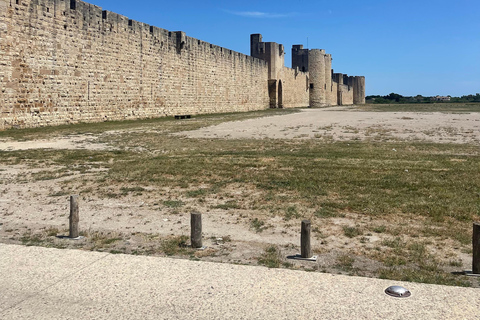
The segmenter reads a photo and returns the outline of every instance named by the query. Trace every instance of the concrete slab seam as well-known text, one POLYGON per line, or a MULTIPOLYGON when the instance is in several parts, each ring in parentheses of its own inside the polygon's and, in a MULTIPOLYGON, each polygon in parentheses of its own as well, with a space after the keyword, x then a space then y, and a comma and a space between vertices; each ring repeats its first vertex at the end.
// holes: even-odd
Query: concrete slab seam
POLYGON ((7 309, 0 310, 0 315, 9 310, 14 308, 28 300, 36 296, 41 293, 46 291, 51 288, 55 286, 66 279, 78 274, 84 270, 99 262, 100 261, 109 256, 111 256, 112 255, 108 253, 106 254, 100 258, 90 263, 79 269, 75 272, 64 277, 40 290, 35 293, 30 295, 24 299, 6 308, 7 309))

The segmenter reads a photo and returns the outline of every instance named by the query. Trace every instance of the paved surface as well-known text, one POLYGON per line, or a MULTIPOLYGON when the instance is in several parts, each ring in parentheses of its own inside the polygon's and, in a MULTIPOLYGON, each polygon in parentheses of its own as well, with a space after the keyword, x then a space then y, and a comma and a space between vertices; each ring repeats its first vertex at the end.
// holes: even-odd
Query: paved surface
POLYGON ((450 287, 401 282, 279 269, 202 262, 174 259, 110 254, 75 250, 61 250, 0 244, 0 319, 218 319, 480 319, 480 289, 450 287), (412 293, 411 298, 401 299, 388 296, 383 292, 386 287, 398 284, 407 287, 412 293))

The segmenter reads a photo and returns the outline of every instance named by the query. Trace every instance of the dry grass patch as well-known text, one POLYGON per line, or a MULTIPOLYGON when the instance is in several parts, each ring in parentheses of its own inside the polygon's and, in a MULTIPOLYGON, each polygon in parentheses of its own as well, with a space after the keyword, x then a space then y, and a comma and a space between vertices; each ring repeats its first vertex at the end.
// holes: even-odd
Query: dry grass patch
MULTIPOLYGON (((159 216, 174 213, 181 216, 198 207, 229 218, 253 238, 263 237, 285 242, 296 233, 301 219, 311 219, 315 232, 325 251, 332 250, 340 258, 329 261, 329 267, 359 273, 376 274, 383 277, 461 285, 447 277, 447 269, 460 268, 460 257, 446 255, 453 250, 459 253, 471 251, 471 222, 479 217, 480 178, 478 171, 480 152, 477 146, 394 142, 334 142, 317 139, 275 140, 256 140, 252 139, 230 140, 188 139, 168 134, 233 120, 284 113, 267 111, 247 114, 202 116, 185 122, 166 119, 111 123, 3 132, 0 136, 18 139, 31 139, 35 136, 58 136, 91 132, 99 136, 98 140, 111 146, 113 150, 36 150, 0 152, 0 163, 4 166, 24 165, 30 169, 42 169, 36 173, 19 176, 29 189, 36 183, 49 183, 54 186, 48 193, 50 202, 72 192, 81 192, 85 198, 109 199, 128 204, 134 199, 152 208, 147 219, 134 219, 138 213, 132 207, 116 214, 132 215, 132 225, 165 218, 159 216), (356 266, 359 257, 367 257, 382 265, 379 272, 368 264, 356 266), (449 248, 436 248, 437 243, 447 243, 449 248), (354 263, 344 257, 351 253, 354 263), (414 269, 422 276, 413 278, 414 269), (274 218, 278 225, 269 225, 274 218)), ((80 244, 83 248, 137 254, 192 256, 206 259, 220 256, 218 251, 202 254, 190 251, 180 226, 169 225, 166 235, 147 236, 147 230, 141 234, 104 232, 98 229, 91 230, 85 242, 80 244)), ((274 267, 284 264, 276 244, 264 250, 263 244, 258 248, 262 254, 258 263, 274 267)), ((32 232, 23 236, 21 242, 32 245, 54 244, 54 229, 41 234, 32 232)), ((386 133, 381 128, 373 128, 370 133, 382 139, 386 133)), ((244 253, 238 260, 247 261, 253 254, 244 253)), ((232 225, 225 225, 222 233, 227 234, 232 225)), ((8 186, 13 187, 18 180, 12 179, 8 186)), ((5 217, 13 216, 13 212, 4 212, 5 217)))

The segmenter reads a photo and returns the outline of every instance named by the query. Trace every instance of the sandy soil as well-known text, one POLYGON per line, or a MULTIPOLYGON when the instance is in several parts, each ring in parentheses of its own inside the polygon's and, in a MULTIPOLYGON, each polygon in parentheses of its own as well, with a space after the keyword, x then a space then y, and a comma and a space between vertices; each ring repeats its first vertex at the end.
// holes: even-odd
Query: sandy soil
POLYGON ((265 118, 260 118, 243 121, 224 123, 216 126, 204 128, 196 131, 178 133, 193 138, 228 138, 232 139, 251 138, 263 139, 267 138, 280 139, 309 139, 313 138, 339 140, 363 140, 368 139, 422 141, 426 141, 442 143, 480 143, 480 113, 461 114, 398 112, 364 112, 356 111, 351 107, 334 107, 322 109, 303 109, 301 113, 265 118))
MULTIPOLYGON (((256 259, 268 243, 281 246, 283 256, 299 254, 299 243, 300 221, 296 219, 286 221, 280 216, 264 216, 266 229, 259 233, 251 228, 251 220, 263 213, 244 210, 233 210, 211 209, 212 204, 219 203, 219 199, 207 196, 204 206, 184 198, 185 205, 179 210, 161 205, 163 200, 178 199, 179 191, 161 188, 147 190, 141 195, 127 195, 119 199, 100 198, 95 192, 81 199, 81 229, 93 232, 101 231, 110 232, 111 237, 117 235, 124 239, 105 246, 106 250, 122 248, 127 252, 149 248, 145 234, 158 234, 163 237, 173 235, 190 235, 189 212, 194 209, 204 213, 204 231, 205 245, 210 248, 204 253, 207 260, 256 264, 256 259)), ((439 142, 480 144, 480 114, 406 113, 360 112, 343 107, 323 109, 304 109, 300 113, 227 123, 179 134, 194 138, 248 138, 362 140, 366 139, 395 140, 421 140, 439 142)), ((0 203, 0 242, 18 243, 26 233, 35 233, 47 228, 58 228, 60 234, 65 234, 68 227, 68 196, 61 187, 68 181, 70 186, 90 184, 89 177, 94 177, 103 172, 93 168, 86 173, 72 172, 62 178, 32 182, 29 176, 45 168, 32 168, 20 165, 0 167, 1 192, 0 203)), ((316 263, 292 261, 296 267, 330 271, 334 269, 337 257, 352 250, 361 251, 378 245, 382 239, 379 235, 366 235, 363 243, 353 242, 342 234, 343 226, 365 225, 371 222, 369 218, 354 214, 350 214, 342 218, 331 219, 322 228, 321 235, 314 232, 313 248, 321 257, 316 263)), ((89 135, 23 142, 7 140, 0 141, 0 151, 46 148, 65 149, 106 149, 106 145, 96 143, 96 136, 89 135)), ((446 259, 459 259, 464 266, 456 269, 468 268, 470 257, 447 246, 440 248, 439 255, 446 259)), ((359 256, 355 260, 354 267, 373 271, 362 275, 372 275, 380 263, 359 256)), ((234 197, 254 197, 255 195, 245 187, 225 190, 234 197)), ((81 240, 74 245, 82 246, 87 240, 81 240)), ((392 222, 377 220, 378 225, 392 222)), ((194 253, 198 258, 203 253, 194 253)))
POLYGON ((90 135, 72 135, 67 137, 60 137, 56 139, 44 139, 24 141, 17 141, 6 139, 0 139, 0 151, 14 151, 19 150, 42 149, 66 149, 71 150, 78 149, 101 150, 110 149, 106 144, 96 143, 98 137, 90 135))

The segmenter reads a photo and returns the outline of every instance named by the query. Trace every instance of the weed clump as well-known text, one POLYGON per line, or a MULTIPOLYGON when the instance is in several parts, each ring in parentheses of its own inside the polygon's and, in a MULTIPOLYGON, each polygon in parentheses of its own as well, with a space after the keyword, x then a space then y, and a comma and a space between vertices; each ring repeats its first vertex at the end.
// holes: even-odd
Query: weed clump
POLYGON ((358 236, 363 235, 363 231, 360 228, 356 227, 351 227, 345 226, 343 227, 344 235, 347 236, 349 238, 353 238, 358 236))
POLYGON ((163 241, 161 245, 161 249, 167 256, 178 255, 185 255, 191 253, 192 249, 189 249, 187 244, 188 238, 188 236, 183 235, 181 236, 174 237, 164 240, 163 241))
POLYGON ((266 229, 265 222, 262 220, 257 219, 259 218, 254 218, 250 223, 251 228, 257 233, 259 233, 266 229))
POLYGON ((258 258, 258 264, 263 265, 269 268, 279 268, 282 263, 282 258, 281 253, 278 247, 274 245, 269 245, 271 246, 266 247, 262 256, 258 258))

